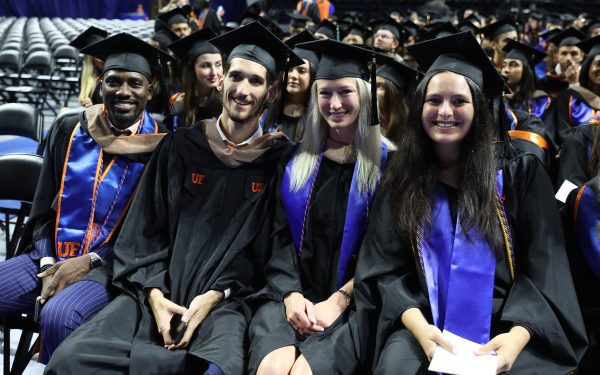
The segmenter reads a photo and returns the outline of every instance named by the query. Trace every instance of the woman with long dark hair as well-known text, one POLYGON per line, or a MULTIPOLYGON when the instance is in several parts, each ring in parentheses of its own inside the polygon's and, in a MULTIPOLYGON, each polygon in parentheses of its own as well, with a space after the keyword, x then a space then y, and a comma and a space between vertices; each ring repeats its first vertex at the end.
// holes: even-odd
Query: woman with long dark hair
POLYGON ((447 331, 481 345, 477 355, 497 352, 497 372, 563 374, 576 368, 586 346, 585 334, 566 259, 563 234, 549 177, 535 155, 513 153, 507 134, 492 114, 504 110, 499 100, 504 82, 471 33, 465 32, 413 45, 408 49, 427 73, 417 87, 405 129, 386 173, 381 192, 374 206, 359 256, 355 279, 357 349, 365 372, 416 374, 425 372, 437 346, 454 353, 456 344, 441 331, 447 331))
POLYGON ((292 142, 297 142, 302 139, 305 127, 307 108, 309 104, 310 94, 310 89, 315 80, 315 76, 319 63, 319 57, 315 52, 295 47, 298 43, 303 43, 316 40, 308 31, 305 30, 284 42, 287 46, 293 49, 294 53, 304 60, 304 64, 289 69, 287 75, 286 89, 279 97, 261 117, 261 126, 266 130, 270 132, 278 129, 284 132, 292 142))
POLYGON ((312 89, 306 128, 303 140, 290 157, 283 160, 279 169, 278 203, 272 230, 271 258, 265 268, 266 288, 247 299, 255 312, 249 327, 250 347, 249 372, 260 374, 320 374, 330 371, 350 374, 356 361, 350 362, 344 353, 354 351, 352 338, 346 322, 352 311, 353 282, 356 257, 371 205, 387 160, 387 146, 372 113, 375 97, 367 80, 369 76, 368 64, 373 56, 371 51, 331 40, 301 43, 298 47, 319 52, 322 56, 312 89))
POLYGON ((221 113, 222 107, 222 96, 221 92, 223 76, 223 66, 221 52, 208 41, 217 35, 207 27, 173 43, 169 47, 181 62, 181 79, 182 91, 170 99, 171 117, 168 121, 173 123, 173 128, 180 126, 190 126, 198 121, 215 117, 221 113))

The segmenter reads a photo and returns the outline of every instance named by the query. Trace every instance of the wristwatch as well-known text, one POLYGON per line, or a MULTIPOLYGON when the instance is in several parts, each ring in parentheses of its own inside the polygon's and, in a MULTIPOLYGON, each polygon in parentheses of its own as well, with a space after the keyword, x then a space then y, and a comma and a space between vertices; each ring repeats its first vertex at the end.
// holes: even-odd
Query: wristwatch
POLYGON ((103 262, 100 256, 97 254, 93 252, 87 254, 90 256, 90 268, 93 269, 99 267, 103 265, 103 262))

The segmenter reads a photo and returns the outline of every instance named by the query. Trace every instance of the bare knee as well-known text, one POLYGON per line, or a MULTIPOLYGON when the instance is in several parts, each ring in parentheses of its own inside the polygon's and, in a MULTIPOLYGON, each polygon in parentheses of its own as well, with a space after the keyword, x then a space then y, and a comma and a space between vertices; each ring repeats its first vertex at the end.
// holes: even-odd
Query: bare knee
POLYGON ((257 371, 257 375, 288 375, 297 358, 296 348, 293 346, 287 346, 285 347, 274 350, 264 357, 259 366, 257 371))
POLYGON ((308 362, 304 356, 300 355, 295 362, 290 372, 290 375, 312 375, 312 371, 310 366, 308 362))

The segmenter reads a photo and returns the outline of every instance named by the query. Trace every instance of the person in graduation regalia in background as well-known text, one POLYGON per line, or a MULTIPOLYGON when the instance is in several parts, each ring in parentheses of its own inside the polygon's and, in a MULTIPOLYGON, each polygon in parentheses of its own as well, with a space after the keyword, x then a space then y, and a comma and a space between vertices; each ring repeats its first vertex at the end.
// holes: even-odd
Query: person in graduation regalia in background
POLYGON ((49 133, 42 170, 31 213, 15 257, 0 263, 0 315, 20 313, 33 314, 36 297, 40 295, 42 306, 40 320, 43 343, 42 362, 46 362, 61 342, 79 326, 89 319, 110 301, 114 242, 150 155, 164 135, 145 108, 152 95, 155 82, 151 66, 156 65, 157 54, 166 61, 169 56, 129 34, 122 33, 103 40, 111 46, 110 50, 100 48, 94 43, 81 51, 104 61, 101 92, 104 104, 89 106, 81 113, 66 116, 53 125, 49 133))
POLYGON ((211 40, 213 44, 228 54, 223 90, 224 108, 219 118, 202 121, 196 126, 169 133, 154 154, 115 246, 115 272, 113 282, 123 293, 61 346, 46 369, 47 374, 90 373, 101 368, 103 374, 142 373, 167 374, 194 373, 239 375, 244 374, 247 348, 246 329, 248 320, 239 300, 261 285, 261 266, 265 262, 263 228, 271 218, 270 197, 271 179, 281 156, 290 146, 282 132, 263 134, 258 121, 266 101, 273 100, 277 88, 275 77, 287 66, 299 65, 303 61, 259 23, 253 23, 211 40))
MULTIPOLYGON (((372 202, 387 161, 388 149, 378 127, 375 88, 370 89, 368 63, 375 57, 372 51, 330 40, 300 43, 297 47, 321 53, 321 58, 312 89, 304 138, 293 154, 283 160, 278 169, 278 199, 272 232, 272 256, 265 268, 267 287, 246 300, 255 312, 249 327, 250 347, 249 373, 255 374, 294 374, 351 373, 357 362, 347 360, 347 351, 355 352, 346 321, 352 308, 353 281, 356 258, 372 202)), ((392 59, 379 53, 375 58, 381 63, 392 59)))
POLYGON ((355 276, 356 320, 352 328, 364 372, 416 374, 425 373, 437 345, 453 352, 453 344, 441 332, 445 330, 482 345, 477 354, 498 353, 498 371, 514 374, 564 374, 575 370, 587 346, 583 324, 568 266, 562 229, 549 176, 534 155, 513 153, 507 135, 492 115, 489 106, 498 99, 504 86, 503 80, 471 34, 466 32, 413 45, 409 50, 426 74, 417 88, 408 119, 408 126, 388 167, 380 195, 373 208, 360 252, 355 276))
MULTIPOLYGON (((590 179, 571 191, 563 208, 563 215, 569 247, 568 252, 570 265, 589 340, 590 346, 583 359, 579 368, 579 374, 584 375, 596 374, 600 365, 600 317, 598 313, 600 309, 600 295, 598 291, 600 287, 600 135, 596 128, 593 132, 593 145, 589 151, 589 167, 585 168, 589 171, 590 179)), ((584 125, 596 127, 596 125, 584 125)))
POLYGON ((221 52, 208 41, 217 36, 209 27, 196 32, 169 45, 169 49, 176 55, 180 63, 182 91, 172 95, 169 101, 170 112, 165 121, 167 127, 174 129, 180 126, 191 126, 198 121, 216 117, 222 112, 222 97, 223 65, 221 52))
MULTIPOLYGON (((101 82, 101 76, 103 69, 104 62, 91 56, 85 56, 83 60, 80 76, 80 91, 78 97, 80 105, 84 107, 102 103, 102 98, 100 94, 101 82)), ((102 40, 108 36, 108 31, 91 26, 68 44, 80 50, 87 46, 102 40)))
POLYGON ((315 79, 315 75, 319 65, 319 57, 317 53, 300 48, 295 48, 296 44, 315 40, 315 38, 306 30, 285 41, 285 44, 292 49, 296 55, 303 59, 304 64, 288 69, 287 78, 287 85, 286 90, 282 91, 280 99, 273 104, 270 109, 264 112, 261 118, 261 126, 271 132, 279 129, 286 134, 291 141, 298 142, 302 139, 305 127, 307 108, 309 103, 310 93, 310 89, 315 79))

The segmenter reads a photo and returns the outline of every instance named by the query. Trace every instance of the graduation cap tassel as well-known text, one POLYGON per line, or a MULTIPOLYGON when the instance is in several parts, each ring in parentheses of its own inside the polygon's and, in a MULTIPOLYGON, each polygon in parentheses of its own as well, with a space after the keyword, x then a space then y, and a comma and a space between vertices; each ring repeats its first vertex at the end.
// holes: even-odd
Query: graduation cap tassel
POLYGON ((370 77, 371 85, 371 126, 379 125, 378 107, 377 96, 376 72, 376 58, 375 51, 373 48, 371 71, 370 77))
MULTIPOLYGON (((160 54, 157 54, 157 61, 159 69, 158 75, 159 81, 159 88, 160 92, 159 103, 161 106, 163 113, 165 117, 169 115, 170 108, 169 103, 169 94, 168 96, 166 81, 164 73, 164 68, 163 63, 160 57, 160 54)), ((173 128, 168 130, 175 131, 173 123, 173 128)))
POLYGON ((341 40, 340 37, 340 28, 338 24, 336 24, 336 41, 340 41, 341 40))

